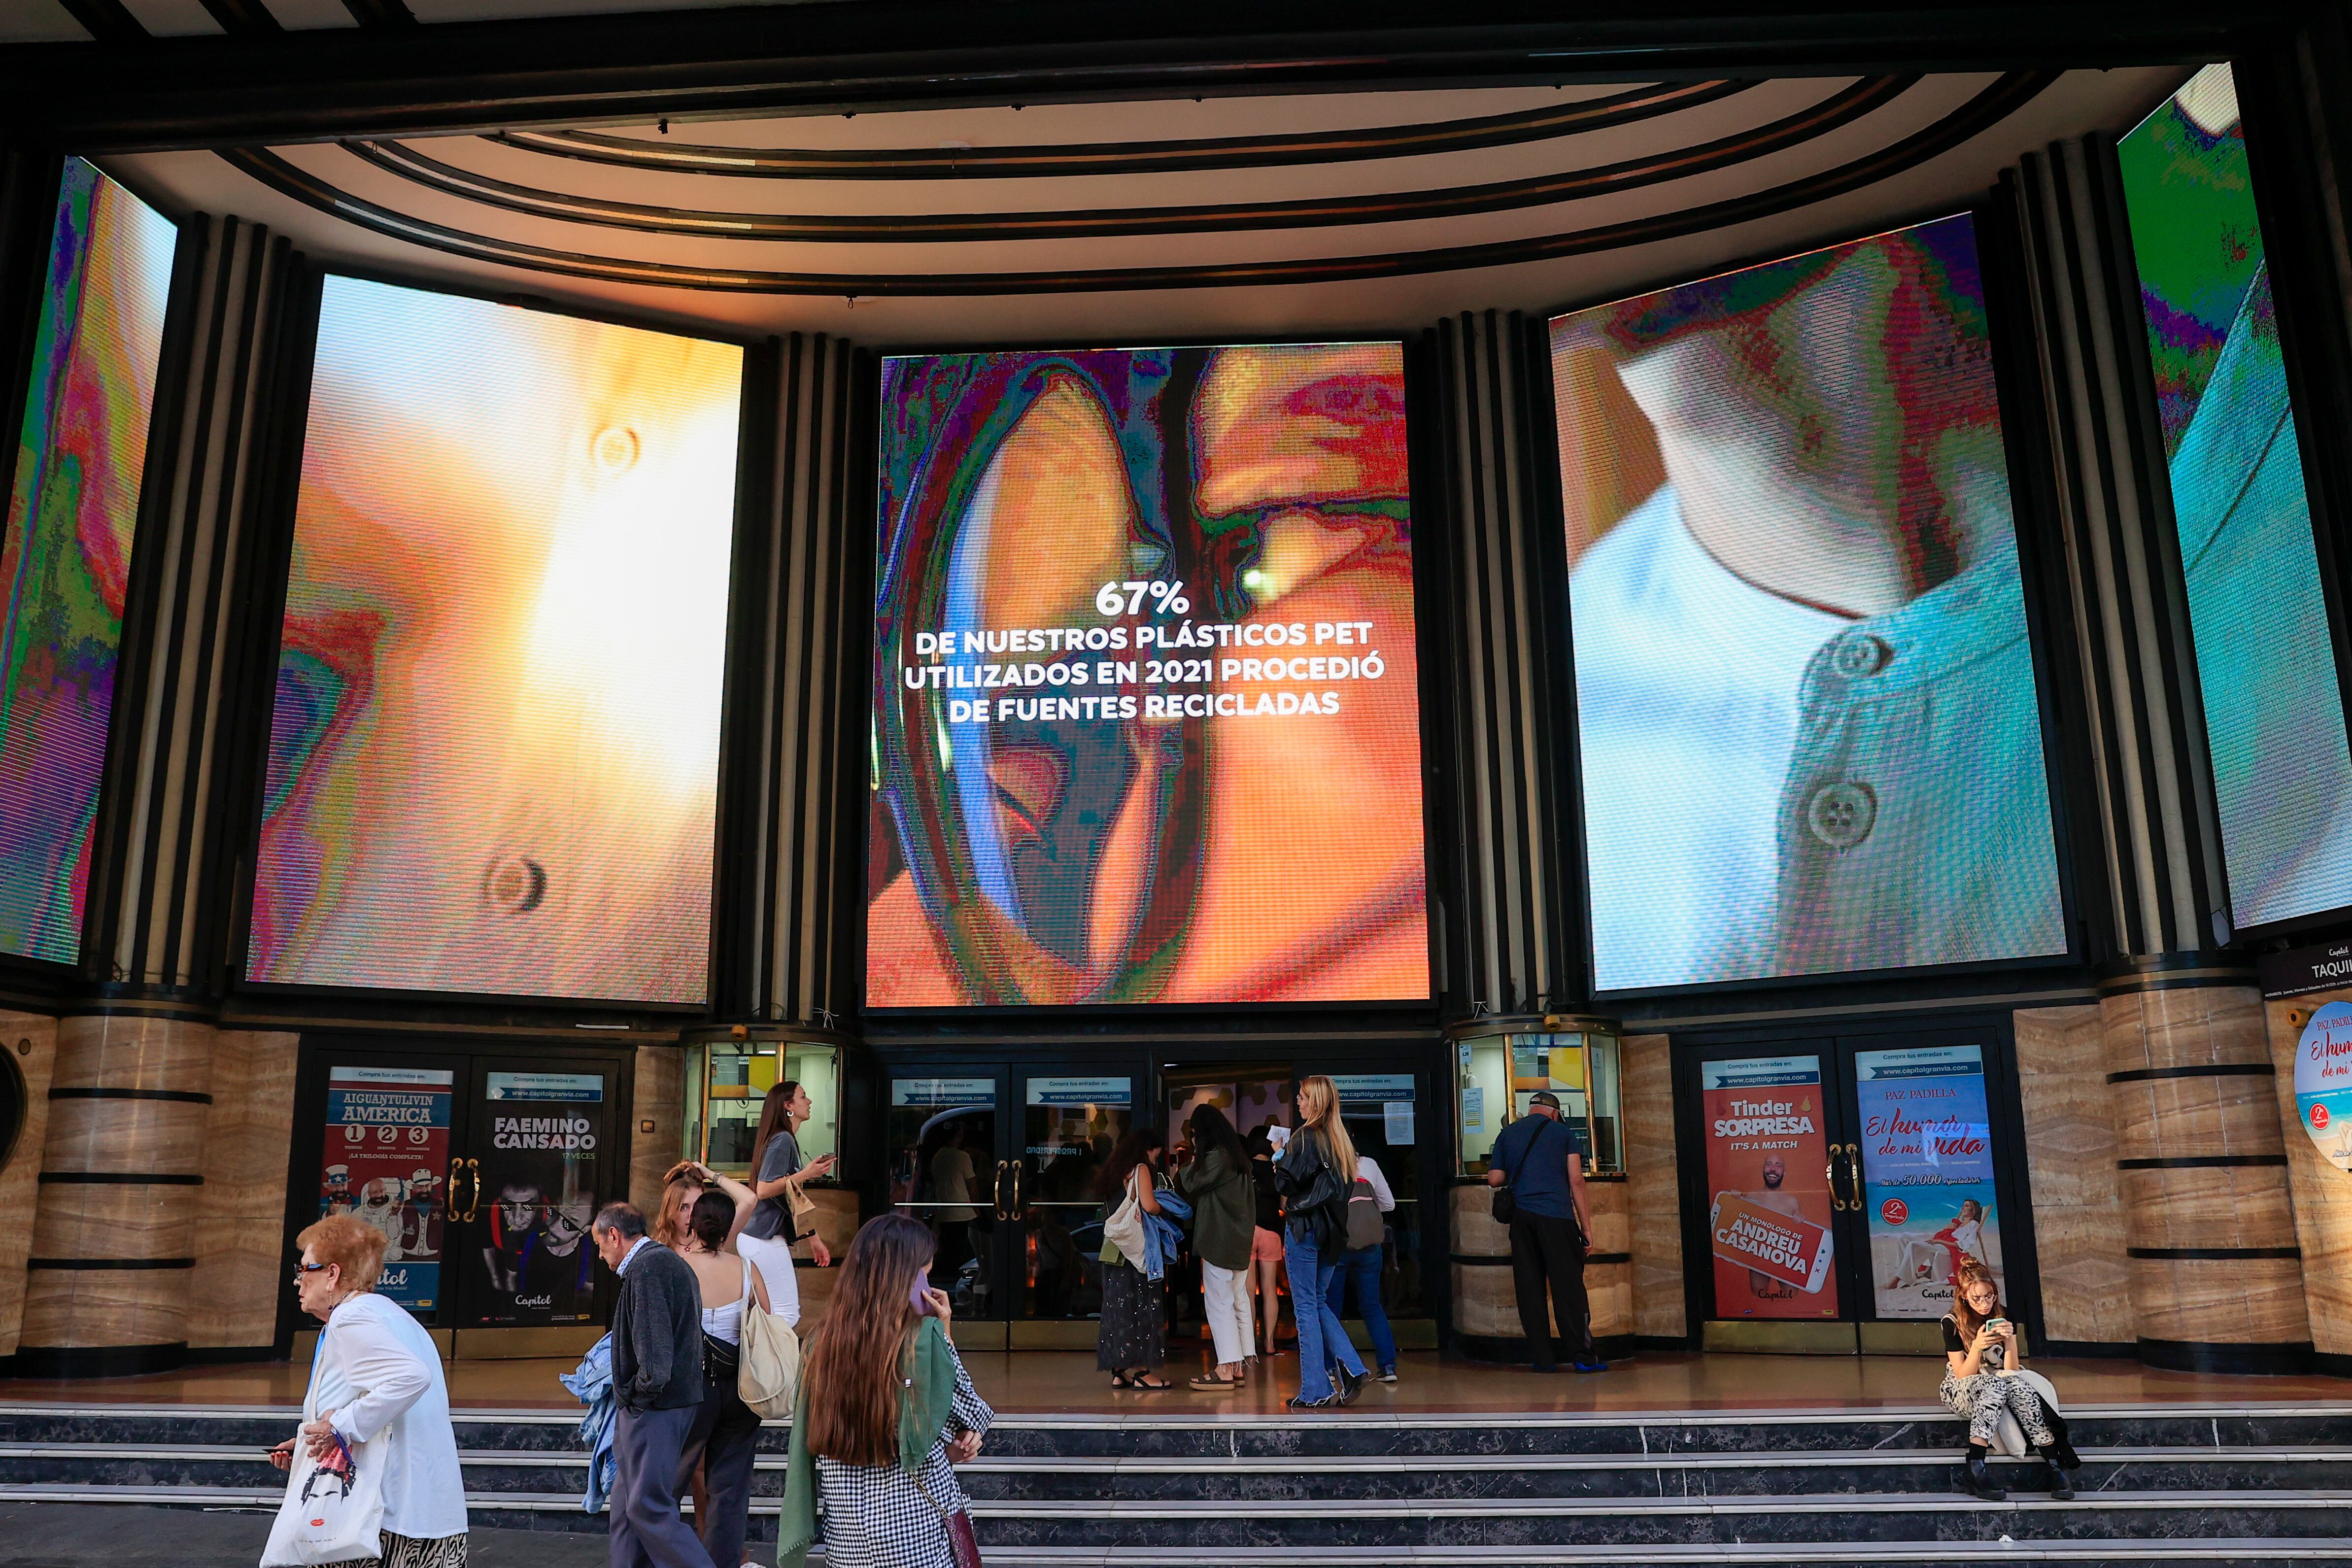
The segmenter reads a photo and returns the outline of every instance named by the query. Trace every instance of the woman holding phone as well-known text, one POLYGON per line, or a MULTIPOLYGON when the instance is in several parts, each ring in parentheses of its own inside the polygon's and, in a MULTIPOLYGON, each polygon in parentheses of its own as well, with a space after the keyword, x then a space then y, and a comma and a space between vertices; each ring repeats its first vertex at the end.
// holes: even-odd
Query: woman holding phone
MULTIPOLYGON (((800 1239, 792 1211, 791 1197, 808 1182, 823 1178, 834 1170, 837 1157, 830 1153, 804 1162, 797 1135, 813 1113, 813 1101, 803 1083, 788 1080, 777 1083, 764 1097, 752 1152, 753 1191, 759 1205, 742 1234, 761 1243, 780 1240, 787 1249, 800 1239)), ((821 1268, 830 1265, 830 1253, 821 1236, 812 1230, 808 1235, 813 1260, 821 1268)))
POLYGON ((2063 1500, 2074 1498, 2070 1472, 2080 1465, 2071 1447, 2052 1429, 2049 1415, 2033 1385, 2015 1374, 2023 1368, 2023 1345, 2000 1302, 1998 1283, 1984 1263, 1970 1258, 1960 1266, 1952 1311, 1941 1321, 1948 1363, 1938 1394, 1948 1408, 1969 1423, 1967 1459, 1968 1489, 1984 1500, 2003 1500, 2007 1493, 1993 1482, 1985 1460, 2004 1413, 2013 1414, 2029 1440, 2049 1464, 2052 1497, 2063 1500))
POLYGON ((822 1497, 827 1568, 955 1568, 953 1532, 970 1531, 966 1502, 951 1467, 975 1458, 993 1415, 974 1387, 950 1341, 950 1300, 929 1278, 936 1243, 927 1226, 895 1211, 870 1220, 859 1230, 846 1255, 831 1309, 805 1348, 793 1418, 779 1541, 779 1568, 804 1568, 822 1497))

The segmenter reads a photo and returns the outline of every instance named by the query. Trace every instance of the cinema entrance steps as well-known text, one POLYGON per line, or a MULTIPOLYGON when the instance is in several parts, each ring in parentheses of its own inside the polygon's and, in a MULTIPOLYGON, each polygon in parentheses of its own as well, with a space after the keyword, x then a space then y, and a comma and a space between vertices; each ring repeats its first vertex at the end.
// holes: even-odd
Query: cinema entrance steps
MULTIPOLYGON (((2085 1464, 2076 1501, 2057 1504, 2030 1489, 2036 1466, 2003 1466, 2018 1489, 2011 1502, 1986 1505, 1958 1492, 1961 1428, 1939 1409, 1802 1410, 1586 1415, 1431 1415, 1334 1413, 1309 1419, 1192 1414, 1014 1415, 1001 1418, 980 1461, 962 1471, 990 1568, 1053 1564, 1284 1564, 1758 1563, 1885 1564, 2292 1563, 2352 1564, 2352 1404, 2287 1406, 2083 1406, 2072 1414, 2085 1464)), ((64 1402, 0 1406, 0 1502, 273 1508, 280 1486, 257 1450, 290 1429, 287 1409, 95 1405, 64 1402)), ((570 1413, 467 1409, 456 1417, 475 1528, 580 1531, 583 1565, 602 1561, 602 1518, 581 1511, 586 1462, 570 1413)), ((772 1541, 788 1431, 772 1423, 763 1436, 753 1534, 772 1541)))

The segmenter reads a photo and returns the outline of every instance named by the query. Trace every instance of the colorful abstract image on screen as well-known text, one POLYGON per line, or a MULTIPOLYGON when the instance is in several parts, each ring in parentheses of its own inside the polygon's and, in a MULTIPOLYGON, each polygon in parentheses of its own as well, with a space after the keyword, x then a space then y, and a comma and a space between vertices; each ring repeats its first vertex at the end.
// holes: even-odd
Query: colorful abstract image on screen
POLYGON ((2352 906, 2352 762, 2273 297, 2231 68, 2204 68, 2117 146, 2169 472, 2229 882, 2231 922, 2242 929, 2352 906))
POLYGON ((732 345, 342 277, 325 281, 282 633, 247 974, 262 983, 694 1004, 706 998, 721 689, 743 355, 732 345))
POLYGON ((875 1007, 1424 1000, 1430 989, 1402 347, 1389 343, 961 354, 892 359, 884 363, 866 1001, 875 1007))
POLYGON ((2066 951, 2038 695, 2024 611, 1986 311, 1971 221, 1957 216, 1564 315, 1549 323, 1570 595, 1595 985, 1605 991, 2011 960, 2066 951))
POLYGON ((80 159, 66 160, 0 557, 5 621, 0 621, 0 952, 62 963, 78 962, 101 778, 105 766, 129 574, 177 237, 177 226, 80 159))

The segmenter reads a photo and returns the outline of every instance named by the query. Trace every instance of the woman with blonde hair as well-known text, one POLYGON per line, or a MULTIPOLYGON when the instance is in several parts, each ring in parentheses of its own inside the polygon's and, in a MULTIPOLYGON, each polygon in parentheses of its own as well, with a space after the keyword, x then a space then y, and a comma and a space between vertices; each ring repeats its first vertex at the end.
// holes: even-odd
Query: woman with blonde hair
POLYGON ((956 1568, 956 1537, 969 1538, 970 1518, 951 1466, 975 1458, 994 1414, 977 1393, 950 1338, 950 1301, 928 1278, 937 1244, 927 1226, 895 1211, 870 1220, 859 1230, 845 1258, 830 1310, 804 1351, 792 1429, 778 1548, 779 1568, 804 1568, 822 1497, 827 1568, 956 1568))
POLYGON ((1316 1074, 1301 1080, 1296 1095, 1300 1127, 1289 1140, 1276 1167, 1276 1180, 1286 1203, 1286 1260, 1297 1324, 1301 1390, 1287 1404, 1302 1409, 1353 1403, 1365 1381, 1364 1364, 1349 1340, 1331 1298, 1346 1242, 1346 1206, 1357 1178, 1358 1156, 1341 1117, 1338 1094, 1330 1078, 1316 1074))
POLYGON ((2051 1496, 2063 1501, 2074 1496, 2070 1475, 2080 1460, 2064 1436, 2063 1425, 2022 1373, 2023 1344, 2000 1301, 1998 1281, 1983 1262, 1969 1257, 1959 1267, 1952 1310, 1941 1321, 1948 1365, 1938 1392, 1944 1405, 1969 1424, 1966 1465, 1969 1490, 1985 1500, 2004 1500, 2007 1492, 1994 1484, 1985 1460, 2004 1415, 2013 1415, 2028 1441, 2042 1454, 2048 1466, 2051 1496))
POLYGON ((305 1406, 316 1414, 289 1439, 269 1451, 270 1462, 281 1470, 290 1468, 299 1441, 315 1460, 355 1444, 369 1444, 367 1460, 378 1468, 383 1506, 379 1555, 335 1564, 331 1568, 463 1568, 467 1560, 467 1519, 445 1380, 436 1349, 409 1311, 374 1293, 386 1245, 384 1233, 348 1215, 336 1215, 307 1226, 297 1238, 300 1255, 294 1279, 300 1308, 323 1322, 305 1406))

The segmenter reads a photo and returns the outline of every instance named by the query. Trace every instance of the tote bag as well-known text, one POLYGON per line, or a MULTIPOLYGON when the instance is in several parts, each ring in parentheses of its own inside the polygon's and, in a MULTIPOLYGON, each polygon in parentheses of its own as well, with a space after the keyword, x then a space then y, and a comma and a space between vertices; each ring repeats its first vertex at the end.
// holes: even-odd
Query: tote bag
POLYGON ((1104 1225, 1103 1233, 1106 1240, 1116 1247, 1122 1258, 1130 1265, 1139 1268, 1145 1268, 1147 1252, 1141 1206, 1130 1183, 1125 1201, 1104 1225))
MULTIPOLYGON (((261 1560, 262 1568, 315 1568, 321 1564, 376 1558, 382 1554, 381 1527, 384 1510, 380 1469, 370 1442, 346 1445, 339 1438, 324 1461, 310 1458, 308 1443, 298 1438, 286 1491, 261 1560)), ((303 1409, 304 1423, 317 1419, 317 1365, 332 1324, 321 1332, 303 1409)))
POLYGON ((789 1417, 793 1408, 801 1361, 801 1345, 794 1327, 782 1316, 761 1308, 751 1290, 751 1272, 756 1265, 749 1258, 742 1260, 745 1279, 741 1307, 736 1385, 740 1401, 763 1419, 789 1417))

